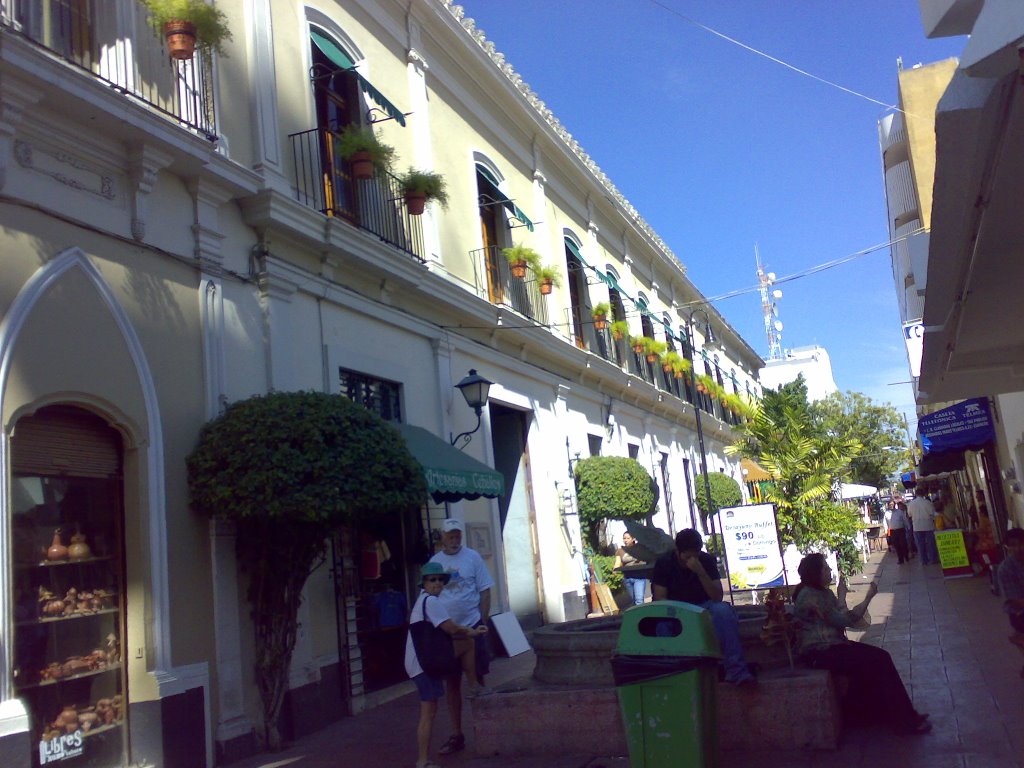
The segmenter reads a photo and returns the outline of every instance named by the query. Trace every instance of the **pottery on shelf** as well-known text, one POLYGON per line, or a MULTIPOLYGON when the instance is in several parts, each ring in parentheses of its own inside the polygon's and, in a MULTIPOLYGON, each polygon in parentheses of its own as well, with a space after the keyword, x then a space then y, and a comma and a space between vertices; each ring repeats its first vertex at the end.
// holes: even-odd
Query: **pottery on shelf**
POLYGON ((68 555, 71 560, 82 560, 91 557, 91 550, 89 546, 86 542, 86 536, 79 531, 71 537, 71 543, 68 549, 68 555))
POLYGON ((61 528, 55 530, 51 545, 47 551, 47 559, 51 561, 58 561, 67 559, 68 555, 68 548, 64 546, 61 540, 61 528))

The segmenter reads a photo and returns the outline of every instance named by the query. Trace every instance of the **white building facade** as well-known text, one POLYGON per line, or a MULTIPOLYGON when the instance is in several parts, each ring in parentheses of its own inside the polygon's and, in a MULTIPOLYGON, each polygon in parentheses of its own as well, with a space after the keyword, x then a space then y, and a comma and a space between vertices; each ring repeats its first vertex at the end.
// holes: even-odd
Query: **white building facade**
POLYGON ((763 387, 773 389, 794 381, 802 375, 806 383, 809 401, 821 400, 838 391, 833 375, 830 358, 826 349, 816 345, 783 350, 783 358, 776 360, 767 360, 760 374, 760 380, 763 387))

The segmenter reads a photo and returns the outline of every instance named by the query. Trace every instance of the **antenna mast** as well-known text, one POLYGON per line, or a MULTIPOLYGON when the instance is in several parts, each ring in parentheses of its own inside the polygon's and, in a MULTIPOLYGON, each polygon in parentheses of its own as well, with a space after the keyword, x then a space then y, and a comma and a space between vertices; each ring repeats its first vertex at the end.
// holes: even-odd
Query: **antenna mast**
POLYGON ((773 272, 766 272, 761 261, 757 244, 755 244, 755 255, 766 337, 768 342, 768 360, 782 360, 782 350, 781 343, 783 324, 778 318, 778 307, 775 301, 783 296, 781 289, 772 289, 777 275, 773 272))

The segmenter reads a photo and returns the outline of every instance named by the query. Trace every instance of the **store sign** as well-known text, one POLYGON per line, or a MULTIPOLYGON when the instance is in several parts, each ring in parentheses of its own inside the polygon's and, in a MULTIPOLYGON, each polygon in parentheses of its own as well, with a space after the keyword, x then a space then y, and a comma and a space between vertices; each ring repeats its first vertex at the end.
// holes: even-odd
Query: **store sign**
POLYGON ((973 570, 970 563, 963 536, 963 531, 959 529, 935 530, 936 545, 943 574, 947 578, 952 577, 973 576, 973 570))
POLYGON ((783 561, 777 527, 774 504, 758 504, 727 508, 723 508, 717 513, 718 529, 723 538, 731 589, 736 590, 747 590, 780 586, 785 583, 783 561))
POLYGON ((39 742, 40 766, 82 756, 84 749, 84 735, 82 730, 77 730, 69 734, 63 734, 52 739, 39 742))
POLYGON ((972 398, 934 412, 919 419, 918 426, 921 437, 921 443, 926 453, 935 453, 946 451, 976 450, 995 439, 994 425, 987 398, 972 398))
POLYGON ((919 378, 923 351, 923 344, 924 328, 923 323, 919 321, 903 323, 903 333, 905 341, 911 374, 915 378, 919 378))

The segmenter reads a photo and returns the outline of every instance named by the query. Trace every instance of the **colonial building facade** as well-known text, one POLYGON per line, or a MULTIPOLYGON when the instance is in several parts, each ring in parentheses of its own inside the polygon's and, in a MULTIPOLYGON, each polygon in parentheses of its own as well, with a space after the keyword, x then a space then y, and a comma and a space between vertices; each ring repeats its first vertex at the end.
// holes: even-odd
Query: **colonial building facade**
POLYGON ((283 726, 297 735, 372 704, 402 680, 401 650, 414 570, 429 555, 442 519, 458 514, 496 579, 492 611, 512 611, 526 627, 586 615, 585 565, 571 477, 574 461, 595 454, 633 456, 649 470, 661 493, 654 522, 669 533, 698 523, 693 486, 701 461, 695 418, 699 412, 709 469, 741 478, 738 462, 724 455, 738 417, 600 326, 593 308, 606 303, 631 335, 660 341, 727 392, 756 397, 761 359, 691 283, 684 266, 463 12, 450 2, 219 0, 235 36, 220 54, 173 62, 148 24, 144 5, 130 0, 45 0, 0 3, 0 407, 3 419, 0 486, 0 764, 211 766, 254 750, 260 707, 252 679, 252 635, 231 525, 190 511, 184 462, 202 426, 229 402, 272 390, 318 390, 352 398, 397 423, 441 458, 451 452, 450 435, 473 430, 477 418, 453 388, 472 368, 494 383, 477 432, 458 448, 502 477, 493 492, 448 494, 440 486, 420 513, 338 532, 307 585, 283 726), (444 174, 450 203, 412 214, 392 171, 359 181, 337 144, 348 125, 368 125, 397 152, 396 170, 414 166, 444 174), (501 249, 527 245, 561 276, 561 284, 545 295, 533 264, 523 278, 514 275, 501 249), (708 322, 722 346, 705 345, 708 322))

